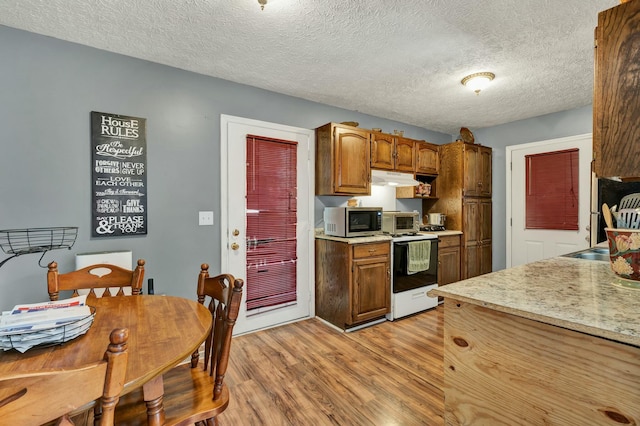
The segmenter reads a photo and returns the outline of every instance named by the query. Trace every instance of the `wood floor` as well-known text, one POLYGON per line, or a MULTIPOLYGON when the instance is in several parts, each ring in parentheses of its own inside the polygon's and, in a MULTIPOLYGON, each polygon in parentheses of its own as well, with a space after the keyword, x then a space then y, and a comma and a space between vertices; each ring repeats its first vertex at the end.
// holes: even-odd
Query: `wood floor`
POLYGON ((232 345, 231 361, 225 380, 230 389, 231 399, 229 407, 218 419, 220 426, 268 425, 272 426, 285 425, 375 425, 388 426, 423 425, 443 425, 444 400, 443 393, 443 306, 392 322, 386 322, 350 333, 343 333, 315 318, 234 338, 232 345))

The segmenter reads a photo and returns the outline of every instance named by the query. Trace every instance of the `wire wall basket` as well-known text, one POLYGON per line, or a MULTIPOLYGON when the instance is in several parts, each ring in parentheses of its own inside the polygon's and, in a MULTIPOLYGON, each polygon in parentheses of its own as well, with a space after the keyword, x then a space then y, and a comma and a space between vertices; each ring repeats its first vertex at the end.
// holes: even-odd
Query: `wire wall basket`
POLYGON ((20 229, 0 230, 0 248, 7 254, 13 255, 0 263, 0 267, 9 260, 15 257, 26 254, 35 253, 43 253, 40 262, 47 251, 64 248, 69 249, 74 245, 77 237, 78 227, 49 227, 45 228, 32 228, 20 229))

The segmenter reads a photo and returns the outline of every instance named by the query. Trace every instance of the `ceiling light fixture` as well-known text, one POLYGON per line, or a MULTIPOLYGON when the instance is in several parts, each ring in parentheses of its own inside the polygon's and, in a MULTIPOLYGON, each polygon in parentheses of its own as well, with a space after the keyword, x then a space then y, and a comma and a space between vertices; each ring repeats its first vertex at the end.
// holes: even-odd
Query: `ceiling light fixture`
POLYGON ((258 0, 259 5, 260 3, 261 9, 262 10, 264 10, 265 5, 267 4, 267 0, 258 0))
POLYGON ((477 95, 482 90, 487 87, 491 81, 495 78, 495 74, 488 72, 479 72, 467 76, 462 79, 461 82, 464 86, 468 87, 473 90, 477 95))

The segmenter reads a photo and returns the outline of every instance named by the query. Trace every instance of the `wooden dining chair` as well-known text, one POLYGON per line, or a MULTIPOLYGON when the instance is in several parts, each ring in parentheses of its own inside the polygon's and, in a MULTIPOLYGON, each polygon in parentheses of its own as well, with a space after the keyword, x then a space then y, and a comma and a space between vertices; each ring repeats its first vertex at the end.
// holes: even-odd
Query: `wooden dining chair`
POLYGON ((112 296, 110 289, 117 289, 117 296, 125 294, 124 288, 131 287, 131 295, 137 295, 141 294, 144 277, 144 271, 145 260, 139 259, 137 262, 137 267, 133 270, 129 270, 118 266, 107 264, 94 264, 70 273, 59 274, 57 262, 53 261, 48 265, 47 281, 50 300, 54 301, 59 299, 59 292, 65 290, 73 290, 73 296, 79 296, 78 290, 89 290, 88 297, 108 297, 112 296))
POLYGON ((110 335, 110 342, 102 361, 72 369, 55 369, 43 370, 27 373, 18 373, 0 378, 0 423, 8 425, 40 425, 58 419, 56 425, 73 425, 71 418, 73 412, 94 401, 98 401, 96 405, 100 407, 102 414, 96 420, 95 425, 104 426, 114 425, 114 410, 124 385, 128 354, 127 349, 128 329, 114 329, 110 335))
MULTIPOLYGON (((213 319, 211 331, 205 342, 204 351, 204 359, 200 360, 199 349, 192 354, 191 361, 173 368, 163 376, 164 388, 163 402, 165 411, 164 425, 180 425, 197 424, 216 425, 215 417, 225 410, 229 403, 229 392, 224 382, 229 359, 233 328, 237 319, 241 301, 244 282, 240 279, 235 279, 230 273, 209 277, 209 265, 202 263, 197 286, 198 301, 202 304, 206 303, 213 319)), ((142 390, 138 390, 123 396, 116 410, 116 424, 121 425, 146 425, 148 417, 142 390)))

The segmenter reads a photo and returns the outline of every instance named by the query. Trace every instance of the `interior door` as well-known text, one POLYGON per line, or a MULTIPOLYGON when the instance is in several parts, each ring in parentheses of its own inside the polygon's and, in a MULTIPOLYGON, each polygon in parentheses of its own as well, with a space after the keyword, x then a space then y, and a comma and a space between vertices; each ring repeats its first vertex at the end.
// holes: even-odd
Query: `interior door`
POLYGON ((506 147, 507 174, 507 267, 515 266, 576 251, 590 246, 590 218, 592 139, 590 134, 576 136, 527 144, 506 147), (526 189, 526 177, 525 156, 566 150, 578 149, 578 230, 526 229, 525 205, 526 189))
POLYGON ((233 334, 241 334, 313 316, 314 263, 313 192, 313 154, 314 134, 313 130, 297 128, 243 118, 221 115, 221 162, 222 202, 221 217, 222 252, 221 269, 245 280, 245 289, 238 319, 233 334), (289 226, 281 226, 277 219, 283 215, 279 205, 268 199, 261 205, 252 200, 253 182, 249 189, 247 178, 260 180, 267 191, 263 197, 275 197, 281 183, 274 181, 270 184, 267 179, 277 179, 276 175, 266 177, 265 173, 258 170, 247 172, 249 165, 259 168, 261 163, 254 156, 269 153, 269 147, 265 150, 255 149, 246 140, 251 134, 258 138, 285 141, 284 145, 295 146, 295 187, 285 194, 291 210, 295 212, 294 236, 276 236, 277 228, 293 229, 289 226), (293 288, 294 296, 287 295, 280 299, 270 294, 270 290, 263 288, 281 280, 288 280, 292 274, 295 281, 293 288), (295 255, 284 255, 279 248, 292 243, 295 247, 295 255), (270 298, 276 302, 256 303, 259 298, 270 298), (256 217, 265 217, 262 221, 255 221, 256 217))

